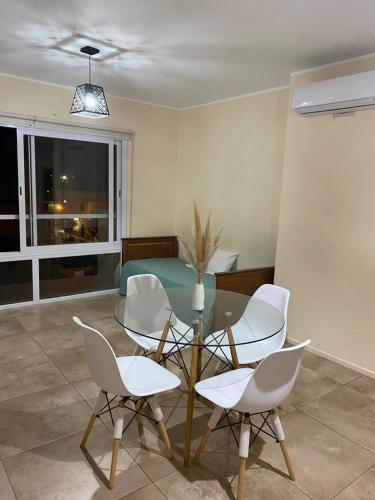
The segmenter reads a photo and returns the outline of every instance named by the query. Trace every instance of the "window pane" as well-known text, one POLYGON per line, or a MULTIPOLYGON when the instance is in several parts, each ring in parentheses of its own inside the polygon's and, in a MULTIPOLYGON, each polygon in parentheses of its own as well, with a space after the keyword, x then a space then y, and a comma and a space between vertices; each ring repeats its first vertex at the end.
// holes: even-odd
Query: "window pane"
POLYGON ((9 215, 18 215, 18 181, 17 146, 17 133, 15 128, 7 127, 0 127, 1 174, 0 189, 0 215, 8 214, 9 215))
POLYGON ((17 261, 13 262, 0 262, 0 305, 33 300, 32 275, 32 261, 17 261))
POLYGON ((39 261, 40 281, 40 298, 46 298, 70 295, 87 292, 101 290, 117 288, 119 284, 120 260, 120 254, 104 254, 102 255, 92 255, 69 257, 43 259, 39 261))
POLYGON ((108 186, 109 179, 108 144, 83 141, 35 136, 35 167, 37 226, 37 242, 33 244, 44 245, 49 245, 70 243, 103 242, 108 241, 108 219, 109 215, 108 186), (92 217, 82 217, 88 215, 92 217))
POLYGON ((51 245, 71 243, 79 243, 102 242, 108 241, 108 218, 79 218, 39 219, 44 216, 38 216, 38 220, 37 224, 38 230, 38 245, 51 245))
POLYGON ((44 137, 35 137, 36 186, 37 196, 37 214, 60 213, 72 214, 85 213, 108 213, 108 144, 44 137))
POLYGON ((17 133, 15 128, 7 127, 0 127, 0 147, 1 155, 0 170, 1 174, 0 183, 0 252, 20 251, 19 222, 18 191, 17 141, 17 133))
POLYGON ((6 252, 19 251, 20 249, 19 224, 19 220, 1 220, 0 216, 0 252, 6 252))

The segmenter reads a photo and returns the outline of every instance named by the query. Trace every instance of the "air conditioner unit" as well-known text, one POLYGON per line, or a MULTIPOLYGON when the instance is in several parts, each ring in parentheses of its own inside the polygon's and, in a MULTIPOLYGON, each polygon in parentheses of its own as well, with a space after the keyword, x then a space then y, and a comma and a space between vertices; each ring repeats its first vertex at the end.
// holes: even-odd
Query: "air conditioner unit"
POLYGON ((320 114, 337 114, 369 109, 375 108, 375 71, 370 71, 322 81, 321 81, 295 87, 293 98, 293 108, 297 114, 307 116, 312 116, 320 114))

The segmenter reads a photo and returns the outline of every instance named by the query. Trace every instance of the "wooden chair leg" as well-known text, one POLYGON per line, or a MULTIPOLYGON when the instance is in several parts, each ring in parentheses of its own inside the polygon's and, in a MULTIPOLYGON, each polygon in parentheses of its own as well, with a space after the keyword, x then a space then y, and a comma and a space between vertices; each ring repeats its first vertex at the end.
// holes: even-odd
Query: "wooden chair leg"
POLYGON ((238 500, 243 500, 244 498, 245 482, 245 475, 247 458, 241 457, 240 458, 239 474, 238 478, 237 499, 238 500))
POLYGON ((98 395, 97 399, 94 405, 91 416, 86 429, 80 445, 81 449, 84 448, 87 442, 89 436, 95 423, 98 414, 103 407, 106 403, 106 394, 105 392, 101 390, 98 395))
POLYGON ((279 442, 283 455, 289 474, 289 478, 293 481, 295 480, 295 474, 292 465, 287 446, 285 440, 285 435, 276 409, 273 409, 270 416, 271 417, 271 421, 277 438, 279 442))
POLYGON ((120 439, 114 439, 113 443, 112 456, 111 462, 110 477, 108 485, 109 489, 113 489, 115 484, 115 479, 117 466, 119 449, 120 441, 120 439))
POLYGON ((160 433, 165 445, 169 458, 173 458, 174 455, 169 436, 165 427, 164 421, 160 420, 159 422, 158 420, 158 425, 160 433))
POLYGON ((288 471, 289 475, 289 478, 293 481, 295 481, 295 475, 291 461, 287 446, 285 440, 279 442, 283 455, 288 471))
POLYGON ((164 422, 163 417, 163 413, 158 402, 156 397, 152 397, 147 399, 155 419, 157 422, 161 436, 165 444, 168 456, 173 459, 173 452, 171 444, 164 422))
POLYGON ((182 369, 186 384, 189 386, 190 380, 189 374, 186 368, 183 360, 183 356, 181 352, 179 351, 177 351, 176 356, 178 359, 180 363, 181 369, 182 369))
POLYGON ((213 429, 209 428, 208 428, 201 441, 196 451, 192 461, 193 463, 197 463, 206 445, 210 435, 213 429))
POLYGON ((89 421, 83 437, 81 442, 80 447, 83 448, 85 447, 89 436, 91 432, 95 422, 96 418, 97 418, 95 414, 92 414, 89 421))
POLYGON ((206 432, 202 438, 200 443, 194 455, 193 462, 196 463, 199 459, 206 445, 208 440, 211 433, 216 427, 224 410, 220 407, 216 406, 213 411, 208 422, 208 427, 206 432))

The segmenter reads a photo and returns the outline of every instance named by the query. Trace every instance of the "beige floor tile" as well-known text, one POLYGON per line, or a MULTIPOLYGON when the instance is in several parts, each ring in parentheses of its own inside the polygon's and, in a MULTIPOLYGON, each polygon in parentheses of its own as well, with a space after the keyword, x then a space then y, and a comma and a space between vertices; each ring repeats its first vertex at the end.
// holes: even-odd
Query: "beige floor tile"
POLYGON ((127 496, 122 498, 121 500, 165 500, 165 497, 160 491, 154 484, 151 484, 127 496))
MULTIPOLYGON (((89 378, 90 374, 86 359, 86 354, 83 346, 76 347, 68 348, 46 349, 45 352, 52 362, 64 375, 70 382, 89 378)), ((121 350, 114 345, 112 345, 114 351, 117 356, 123 356, 124 354, 121 350)))
MULTIPOLYGON (((179 468, 183 467, 184 443, 184 439, 186 416, 186 408, 177 406, 178 407, 163 407, 165 423, 172 445, 174 452, 174 457, 172 460, 166 457, 164 444, 160 437, 157 426, 144 418, 139 419, 135 419, 124 435, 123 444, 129 453, 150 478, 155 481, 179 468)), ((191 449, 191 456, 197 447, 207 427, 208 417, 207 410, 201 409, 195 410, 193 425, 191 449)), ((221 447, 226 443, 229 444, 232 440, 229 429, 224 429, 226 430, 214 432, 207 445, 207 450, 215 450, 221 447)))
POLYGON ((15 316, 26 330, 30 332, 44 328, 60 326, 71 323, 71 315, 69 311, 65 306, 63 302, 59 303, 49 304, 41 304, 26 306, 15 310, 15 316))
POLYGON ((349 384, 347 386, 375 400, 375 379, 366 376, 362 376, 357 379, 349 384))
POLYGON ((4 337, 0 337, 0 363, 9 362, 9 361, 18 360, 28 356, 37 354, 42 352, 36 342, 32 339, 28 333, 21 333, 17 335, 9 335, 4 337))
MULTIPOLYGON (((120 449, 115 488, 111 490, 107 489, 93 470, 80 449, 79 444, 82 433, 78 433, 3 460, 5 467, 16 494, 18 500, 49 500, 53 499, 66 500, 95 500, 118 499, 138 490, 150 483, 149 479, 134 462, 122 447, 120 449)), ((88 444, 89 453, 94 457, 101 471, 108 477, 112 447, 112 440, 111 435, 103 425, 99 425, 94 428, 88 444)))
POLYGON ((4 363, 0 363, 0 402, 5 400, 51 388, 60 385, 67 383, 66 379, 52 363, 44 353, 33 355, 17 360, 4 363))
POLYGON ((316 355, 310 352, 306 351, 303 353, 302 365, 323 375, 341 384, 345 384, 354 380, 361 376, 359 373, 336 363, 316 355))
POLYGON ((113 317, 113 300, 110 298, 98 298, 89 298, 66 302, 65 301, 65 305, 70 312, 75 315, 79 316, 82 321, 90 322, 95 321, 101 318, 109 317, 113 317))
POLYGON ((295 386, 293 389, 291 394, 284 403, 291 405, 295 408, 300 407, 319 397, 326 395, 339 386, 338 383, 321 374, 302 366, 295 386))
POLYGON ((95 383, 91 377, 72 382, 72 384, 79 393, 84 400, 92 407, 96 400, 100 390, 99 386, 95 383))
POLYGON ((375 467, 372 468, 355 481, 336 497, 335 496, 335 500, 374 500, 375 496, 375 467))
POLYGON ((127 336, 125 331, 123 327, 118 323, 112 313, 112 315, 104 318, 100 318, 90 322, 91 326, 92 326, 98 330, 107 338, 115 334, 119 334, 127 336))
POLYGON ((136 345, 132 339, 124 332, 123 333, 119 333, 113 334, 108 337, 108 339, 112 346, 115 345, 116 347, 120 348, 122 352, 126 355, 133 355, 136 345))
POLYGON ((25 333, 26 331, 25 329, 17 319, 12 312, 8 311, 2 311, 0 314, 0 337, 21 333, 25 333))
POLYGON ((65 326, 49 328, 43 328, 29 333, 32 337, 44 351, 51 349, 77 347, 83 345, 83 333, 81 328, 71 321, 71 323, 65 326))
POLYGON ((0 461, 0 496, 1 500, 16 500, 13 490, 9 481, 2 463, 0 461))
POLYGON ((76 432, 85 428, 91 412, 74 388, 66 384, 54 388, 5 401, 0 403, 0 456, 4 458, 43 444, 69 434, 76 432))
POLYGON ((81 379, 88 378, 90 374, 86 359, 85 349, 82 345, 81 347, 64 348, 50 349, 46 350, 46 353, 52 362, 63 374, 70 382, 81 379))
POLYGON ((190 467, 176 471, 161 479, 155 483, 157 487, 165 496, 169 500, 180 500, 184 499, 195 500, 226 500, 231 499, 229 486, 226 481, 223 486, 213 474, 208 473, 197 466, 190 466, 190 467))
MULTIPOLYGON (((329 500, 375 463, 375 456, 349 440, 344 438, 309 416, 299 411, 295 411, 282 418, 282 422, 291 458, 296 474, 296 486, 316 500, 329 500)), ((282 474, 286 474, 286 468, 279 445, 274 441, 267 437, 258 439, 254 445, 252 452, 257 458, 260 465, 274 468, 282 474)))
MULTIPOLYGON (((257 457, 251 455, 247 461, 247 467, 245 475, 245 498, 253 498, 258 500, 285 499, 306 500, 310 498, 297 488, 295 484, 282 474, 272 469, 272 467, 264 467, 260 465, 257 457)), ((212 474, 224 489, 230 489, 235 495, 237 486, 239 465, 238 448, 234 446, 229 448, 228 447, 209 453, 205 453, 201 458, 197 467, 212 474)))
POLYGON ((336 431, 374 453, 375 451, 375 401, 366 396, 346 387, 342 387, 337 389, 325 397, 323 397, 302 408, 303 412, 312 416, 336 431))

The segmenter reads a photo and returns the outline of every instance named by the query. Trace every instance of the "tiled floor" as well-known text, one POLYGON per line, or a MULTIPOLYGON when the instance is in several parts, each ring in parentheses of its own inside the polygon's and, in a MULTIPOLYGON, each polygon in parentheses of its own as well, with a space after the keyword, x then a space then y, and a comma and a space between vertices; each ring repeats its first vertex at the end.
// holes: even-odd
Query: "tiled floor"
MULTIPOLYGON (((57 500, 119 499, 136 500, 189 499, 235 499, 238 462, 237 452, 228 429, 214 432, 200 463, 185 469, 182 465, 183 439, 186 404, 185 386, 165 396, 162 402, 168 430, 175 448, 175 460, 167 460, 155 426, 144 419, 132 423, 122 443, 116 488, 110 491, 105 488, 79 448, 79 443, 98 389, 91 379, 85 361, 81 332, 70 320, 75 313, 103 332, 112 344, 119 355, 132 353, 133 345, 112 317, 114 295, 14 309, 0 312, 0 500, 57 500)), ((293 484, 287 477, 279 446, 268 439, 259 438, 252 450, 246 474, 247 498, 254 500, 312 499, 375 500, 375 381, 309 353, 305 353, 300 377, 292 394, 284 406, 282 419, 296 471, 296 480, 293 484)), ((89 452, 95 458, 103 473, 108 474, 112 443, 110 419, 106 418, 96 424, 88 444, 89 452)), ((196 447, 206 426, 209 409, 199 401, 195 413, 192 449, 196 447)))

